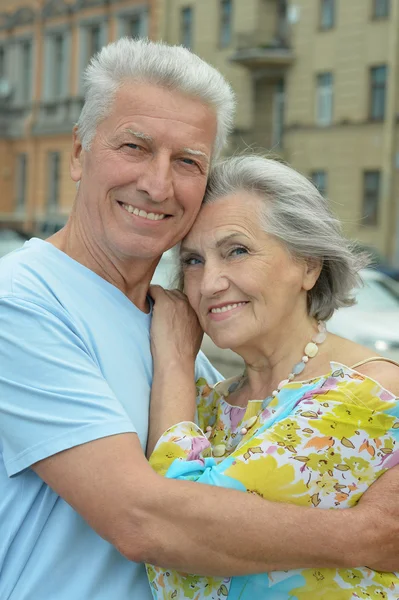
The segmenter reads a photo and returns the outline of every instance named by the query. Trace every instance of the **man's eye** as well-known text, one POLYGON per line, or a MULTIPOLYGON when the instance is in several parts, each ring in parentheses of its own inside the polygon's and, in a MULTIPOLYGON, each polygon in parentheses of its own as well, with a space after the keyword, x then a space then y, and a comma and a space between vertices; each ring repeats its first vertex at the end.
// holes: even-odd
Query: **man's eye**
POLYGON ((127 143, 126 146, 131 149, 135 150, 139 150, 141 147, 137 144, 131 143, 127 143))
POLYGON ((183 158, 181 159, 183 163, 192 166, 198 166, 195 160, 187 158, 183 158))

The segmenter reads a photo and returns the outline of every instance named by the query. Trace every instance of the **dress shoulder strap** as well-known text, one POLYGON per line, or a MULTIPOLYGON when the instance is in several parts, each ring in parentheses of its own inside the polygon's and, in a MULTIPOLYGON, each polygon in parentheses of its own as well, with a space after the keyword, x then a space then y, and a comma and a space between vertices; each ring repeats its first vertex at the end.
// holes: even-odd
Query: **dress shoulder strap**
POLYGON ((393 364, 399 367, 399 363, 392 359, 387 358, 383 357, 375 356, 376 357, 371 357, 362 361, 358 362, 350 368, 354 369, 363 365, 371 362, 375 362, 379 361, 386 362, 393 364))

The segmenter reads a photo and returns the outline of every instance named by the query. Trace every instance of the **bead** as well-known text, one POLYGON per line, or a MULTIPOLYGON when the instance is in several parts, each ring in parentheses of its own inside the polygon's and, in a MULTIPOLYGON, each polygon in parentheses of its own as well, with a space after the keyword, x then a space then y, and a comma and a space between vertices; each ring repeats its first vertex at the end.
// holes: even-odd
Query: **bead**
POLYGON ((243 427, 240 432, 242 436, 243 435, 247 435, 245 434, 249 431, 244 427, 243 427))
POLYGON ((288 380, 291 382, 295 377, 295 374, 294 373, 290 373, 288 376, 288 380))
POLYGON ((302 373, 305 367, 305 363, 301 362, 299 362, 293 367, 292 372, 295 375, 302 373))
POLYGON ((280 389, 285 386, 285 385, 290 382, 289 381, 288 379, 285 379, 281 381, 278 385, 278 390, 282 390, 280 389))
POLYGON ((274 390, 271 395, 274 399, 278 394, 278 390, 274 390))
POLYGON ((206 429, 207 432, 211 432, 212 431, 212 427, 211 426, 207 426, 206 429))
POLYGON ((326 326, 325 322, 321 321, 319 321, 318 324, 318 331, 321 332, 325 332, 326 330, 326 326))
POLYGON ((246 421, 246 426, 248 429, 252 427, 256 422, 258 418, 257 416, 254 416, 252 417, 246 421))
POLYGON ((327 334, 324 330, 324 332, 320 332, 316 334, 312 337, 312 342, 317 343, 315 344, 320 344, 324 342, 327 336, 327 334))
POLYGON ((225 455, 226 451, 226 447, 224 444, 220 444, 213 447, 213 455, 216 457, 221 457, 225 455))
POLYGON ((304 354, 312 358, 318 353, 318 347, 315 343, 311 342, 309 342, 306 346, 304 352, 304 354))
POLYGON ((304 355, 301 360, 303 361, 301 362, 307 363, 309 361, 309 357, 305 355, 304 355))

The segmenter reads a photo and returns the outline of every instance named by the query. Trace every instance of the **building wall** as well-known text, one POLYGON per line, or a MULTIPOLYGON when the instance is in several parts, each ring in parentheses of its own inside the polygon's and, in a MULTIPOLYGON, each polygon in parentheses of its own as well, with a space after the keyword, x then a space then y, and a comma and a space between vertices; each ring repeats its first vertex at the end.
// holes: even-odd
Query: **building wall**
POLYGON ((336 24, 331 30, 321 31, 319 27, 319 13, 315 8, 316 0, 297 0, 297 21, 292 27, 292 38, 296 59, 287 79, 287 98, 284 142, 288 158, 292 165, 309 176, 313 171, 324 170, 328 173, 328 198, 341 219, 348 234, 366 245, 374 247, 383 255, 399 262, 399 256, 395 257, 398 229, 392 225, 397 223, 398 186, 397 167, 392 169, 399 151, 396 117, 399 111, 399 98, 397 91, 399 49, 398 45, 399 7, 397 2, 391 2, 391 16, 387 19, 373 20, 371 0, 336 1, 336 24), (387 101, 385 119, 381 121, 371 121, 370 113, 369 67, 388 65, 388 96, 391 92, 391 99, 387 101), (367 226, 362 222, 363 174, 364 170, 380 170, 382 175, 382 183, 378 224, 374 226, 367 226), (316 75, 322 72, 332 72, 334 76, 333 117, 331 125, 324 127, 316 126, 316 75))
POLYGON ((153 0, 65 0, 0 0, 0 46, 6 49, 7 61, 5 78, 12 83, 14 94, 10 101, 0 98, 0 224, 10 223, 30 229, 50 232, 63 224, 69 213, 75 197, 75 185, 69 177, 69 165, 73 126, 77 119, 82 105, 82 71, 87 62, 84 58, 85 27, 91 24, 101 23, 101 45, 105 44, 125 34, 127 19, 138 11, 143 15, 143 33, 153 37, 157 30, 156 13, 152 9, 153 0), (57 99, 51 98, 45 73, 47 61, 52 60, 52 53, 47 41, 47 34, 66 31, 68 40, 65 50, 67 55, 67 67, 64 74, 62 95, 57 99), (18 97, 18 88, 23 78, 17 50, 23 39, 32 39, 33 48, 31 97, 18 97), (49 170, 48 165, 49 152, 60 152, 60 167, 58 207, 50 213, 47 208, 49 170), (18 154, 28 155, 25 211, 16 211, 17 201, 18 154))

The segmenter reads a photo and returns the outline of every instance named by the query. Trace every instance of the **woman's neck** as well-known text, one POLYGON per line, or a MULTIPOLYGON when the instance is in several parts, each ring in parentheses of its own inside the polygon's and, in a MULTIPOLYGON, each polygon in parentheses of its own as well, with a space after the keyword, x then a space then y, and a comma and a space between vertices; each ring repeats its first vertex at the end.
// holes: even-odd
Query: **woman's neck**
MULTIPOLYGON (((246 373, 242 384, 235 394, 240 397, 240 405, 244 400, 264 398, 270 396, 273 391, 277 389, 279 383, 287 378, 294 366, 301 361, 306 346, 318 332, 318 323, 314 318, 304 317, 295 321, 296 325, 291 325, 287 323, 279 329, 251 342, 251 346, 240 348, 238 353, 243 357, 246 365, 246 373)), ((319 361, 317 356, 309 359, 302 374, 295 378, 299 380, 308 377, 308 373, 313 371, 319 361)))

